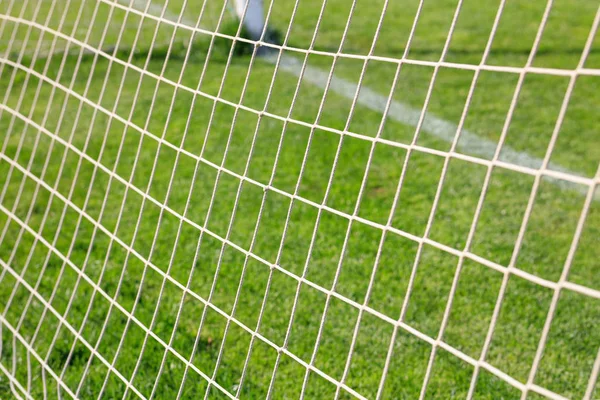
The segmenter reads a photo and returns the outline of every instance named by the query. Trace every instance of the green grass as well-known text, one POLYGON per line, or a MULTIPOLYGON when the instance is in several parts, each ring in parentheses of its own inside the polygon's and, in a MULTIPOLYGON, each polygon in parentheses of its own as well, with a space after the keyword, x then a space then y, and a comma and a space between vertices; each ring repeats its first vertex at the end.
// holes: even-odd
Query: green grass
MULTIPOLYGON (((297 121, 315 123, 323 90, 303 81, 296 103, 289 111, 298 78, 280 71, 276 76, 270 100, 266 101, 274 67, 244 55, 233 58, 224 77, 229 42, 219 38, 214 55, 206 59, 207 37, 198 37, 187 65, 183 57, 189 32, 179 31, 176 49, 168 56, 164 46, 148 52, 155 24, 147 21, 131 62, 152 72, 206 94, 198 97, 103 58, 69 56, 62 71, 56 56, 48 61, 46 75, 83 96, 89 78, 90 85, 85 97, 155 135, 150 137, 99 110, 8 64, 1 65, 0 94, 7 93, 5 105, 41 125, 53 134, 42 133, 7 111, 0 112, 0 130, 6 149, 0 162, 0 186, 5 187, 0 223, 5 232, 0 248, 4 272, 0 284, 0 302, 4 317, 48 364, 74 392, 92 353, 50 311, 41 316, 46 306, 14 277, 19 275, 43 297, 55 310, 94 347, 106 322, 97 352, 112 363, 129 318, 93 289, 97 286, 136 318, 175 350, 233 394, 239 385, 251 338, 241 324, 280 347, 285 341, 298 283, 291 275, 304 276, 312 285, 302 284, 286 349, 310 363, 329 290, 376 311, 363 313, 345 383, 366 398, 375 398, 394 328, 387 320, 400 318, 419 244, 398 233, 424 236, 445 158, 377 143, 355 222, 344 218, 355 211, 371 148, 370 141, 283 121, 256 113, 211 100, 207 95, 297 121), (386 233, 370 296, 366 297, 383 231, 390 216, 395 192, 407 158, 405 178, 391 223, 394 230, 386 233), (109 235, 38 183, 41 179, 106 229, 109 235), (55 254, 10 216, 14 215, 56 248, 55 254), (61 255, 83 270, 93 285, 82 279, 61 255), (163 136, 166 142, 187 152, 180 154, 154 139, 163 136), (133 255, 111 239, 112 235, 137 252, 133 255), (155 203, 122 183, 129 180, 155 203), (217 309, 236 318, 225 333, 227 320, 217 309), (210 308, 196 298, 208 299, 215 278, 210 308), (173 283, 188 284, 194 297, 173 283), (311 201, 329 207, 320 213, 311 201), (174 324, 180 304, 184 304, 178 324, 174 324), (259 257, 246 259, 242 248, 259 257), (185 215, 177 243, 180 215, 185 215), (275 263, 290 274, 268 267, 275 263), (155 202, 169 206, 163 214, 155 202), (301 198, 290 204, 290 192, 301 198), (114 179, 96 164, 114 172, 114 179), (209 231, 200 238, 199 225, 209 231), (31 171, 26 175, 11 163, 31 171), (56 138, 72 143, 68 149, 56 138), (215 372, 220 347, 223 355, 215 372), (162 297, 163 274, 168 273, 162 297), (238 174, 251 178, 241 183, 238 174)), ((600 343, 600 305, 597 299, 563 289, 534 383, 566 397, 582 398, 600 343)), ((486 361, 522 383, 527 381, 554 291, 511 273, 486 361)), ((585 199, 578 191, 566 190, 543 178, 514 267, 549 281, 559 281, 585 199)), ((533 184, 532 177, 495 166, 470 249, 473 254, 505 267, 509 264, 533 184)), ((476 360, 480 356, 504 275, 472 260, 463 262, 443 341, 476 360)), ((597 109, 600 105, 599 77, 579 77, 551 160, 581 176, 594 177, 600 155, 597 109)), ((505 142, 509 147, 543 158, 568 84, 568 78, 528 74, 505 142)), ((486 173, 485 166, 453 158, 450 162, 429 235, 434 242, 459 250, 464 249, 486 173)), ((459 258, 432 245, 423 246, 404 318, 405 324, 432 338, 437 338, 459 258)), ((589 0, 573 5, 565 0, 556 2, 534 66, 573 69, 576 65, 597 5, 589 0)), ((498 140, 517 81, 515 73, 482 72, 464 127, 489 140, 498 140)), ((509 1, 488 63, 496 65, 524 66, 545 2, 509 1)), ((404 329, 398 329, 382 398, 418 398, 433 346, 404 329)), ((342 378, 359 311, 335 296, 330 300, 314 366, 338 382, 342 378)), ((446 60, 461 63, 478 63, 498 5, 466 0, 446 60)), ((427 2, 408 57, 419 60, 438 60, 457 1, 427 2)), ((599 258, 600 206, 593 201, 567 280, 600 291, 599 258)), ((440 68, 427 112, 458 124, 473 76, 469 70, 440 68)), ((465 398, 474 367, 439 347, 427 387, 427 398, 465 398)), ((2 329, 1 363, 27 388, 35 399, 43 395, 42 367, 6 326, 2 329)), ((418 2, 390 2, 375 55, 401 56, 418 2)), ((256 338, 240 393, 245 399, 266 397, 278 351, 256 338)), ((343 49, 345 53, 367 54, 383 2, 359 1, 343 49)), ((403 64, 393 99, 422 108, 433 68, 403 64)), ((107 377, 104 399, 122 398, 126 385, 97 358, 92 359, 80 392, 82 398, 97 398, 107 377)), ((315 48, 335 52, 339 46, 350 2, 329 0, 315 48)), ((286 354, 280 356, 271 398, 299 398, 306 369, 286 354)), ((146 397, 151 396, 165 348, 150 336, 132 384, 146 397)), ((146 333, 136 323, 129 323, 115 368, 130 380, 146 333)), ((302 1, 288 41, 292 47, 308 47, 321 3, 302 1)), ((154 398, 175 398, 183 377, 184 363, 168 352, 154 398)), ((475 390, 476 399, 519 398, 522 392, 482 369, 475 390)), ((341 131, 346 126, 352 101, 329 92, 319 125, 341 131)), ((390 91, 396 65, 372 60, 365 71, 364 84, 385 95, 390 91)), ((357 105, 347 130, 373 138, 383 116, 357 105)), ((310 373, 305 390, 305 399, 333 398, 337 387, 317 374, 310 373)), ((381 137, 409 145, 415 128, 387 119, 381 137)), ((208 382, 190 369, 181 398, 203 398, 208 382)), ((357 82, 363 62, 342 57, 336 64, 335 74, 357 82)), ((294 2, 276 3, 272 26, 285 33, 294 2)), ((128 19, 119 58, 128 61, 139 18, 128 19)), ((446 152, 451 145, 421 131, 417 144, 446 152)), ((125 15, 115 11, 106 41, 113 44, 125 15)), ((309 65, 331 68, 332 57, 310 55, 309 65)), ((41 73, 47 60, 24 59, 23 64, 41 73)), ((48 398, 56 398, 57 382, 46 374, 48 398)), ((0 398, 12 398, 7 378, 1 376, 0 398)), ((104 22, 101 17, 93 26, 92 43, 97 44, 104 22)), ((585 67, 599 68, 598 52, 593 50, 585 67)), ((173 29, 163 25, 156 36, 168 41, 173 29)), ((194 21, 202 7, 196 3, 185 12, 194 21)), ((213 3, 204 21, 213 21, 220 8, 213 3)), ((208 397, 225 398, 214 386, 208 397)), ((458 152, 474 155, 459 142, 458 152)), ((109 16, 105 3, 98 15, 109 16)), ((176 13, 182 4, 168 5, 176 13)), ((340 398, 353 398, 342 389, 340 398)), ((220 30, 231 33, 228 22, 220 30)))

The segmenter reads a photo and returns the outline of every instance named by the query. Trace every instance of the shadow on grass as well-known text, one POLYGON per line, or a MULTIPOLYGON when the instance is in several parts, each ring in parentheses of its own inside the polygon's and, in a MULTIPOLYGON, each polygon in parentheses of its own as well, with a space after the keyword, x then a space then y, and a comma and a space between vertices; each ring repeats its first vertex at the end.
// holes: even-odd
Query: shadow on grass
MULTIPOLYGON (((231 51, 233 58, 249 56, 253 53, 256 46, 248 41, 233 40, 227 37, 219 36, 210 37, 203 35, 191 41, 178 41, 171 43, 166 42, 152 47, 140 49, 133 47, 128 47, 111 45, 102 47, 96 51, 84 49, 81 55, 81 63, 93 61, 100 52, 124 61, 134 63, 140 60, 177 60, 182 61, 187 58, 187 63, 203 63, 207 60, 210 49, 210 62, 226 63, 231 51)), ((37 57, 32 54, 23 55, 18 52, 11 52, 6 58, 22 65, 34 65, 34 69, 38 63, 45 63, 51 58, 51 64, 60 64, 65 48, 48 53, 39 53, 37 57)), ((220 27, 219 34, 250 40, 250 36, 244 27, 238 32, 239 23, 235 20, 220 27)), ((67 51, 66 57, 76 60, 81 51, 79 46, 67 51)), ((268 30, 268 33, 271 41, 278 43, 282 35, 277 31, 268 30)))

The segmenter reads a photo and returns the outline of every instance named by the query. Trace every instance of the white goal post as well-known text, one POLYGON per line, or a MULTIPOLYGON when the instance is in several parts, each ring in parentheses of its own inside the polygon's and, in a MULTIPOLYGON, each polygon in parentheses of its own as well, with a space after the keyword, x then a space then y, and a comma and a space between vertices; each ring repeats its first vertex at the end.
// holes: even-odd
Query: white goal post
POLYGON ((265 23, 263 0, 235 0, 235 10, 238 17, 242 22, 253 40, 259 40, 263 34, 265 23))

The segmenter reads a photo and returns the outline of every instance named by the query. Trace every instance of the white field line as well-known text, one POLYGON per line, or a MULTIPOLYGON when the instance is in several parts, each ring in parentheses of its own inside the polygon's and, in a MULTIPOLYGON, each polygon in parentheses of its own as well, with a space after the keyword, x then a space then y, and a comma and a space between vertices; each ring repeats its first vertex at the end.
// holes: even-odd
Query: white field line
MULTIPOLYGON (((459 147, 466 151, 468 155, 474 155, 489 160, 493 158, 498 144, 463 128, 460 134, 459 147)), ((435 137, 448 143, 452 143, 457 133, 458 125, 438 117, 428 112, 421 126, 421 130, 435 137)), ((389 107, 387 117, 395 121, 416 128, 422 111, 404 103, 392 100, 389 107)), ((543 160, 524 152, 515 150, 504 144, 500 156, 501 161, 538 170, 542 164, 543 160)), ((361 85, 357 103, 368 109, 384 114, 388 98, 363 85, 361 85)), ((333 74, 329 86, 329 90, 350 100, 354 99, 358 87, 356 83, 344 79, 333 74)), ((304 69, 303 80, 321 88, 326 87, 329 73, 308 64, 304 69)), ((279 68, 296 76, 300 76, 302 69, 302 62, 295 57, 283 54, 280 60, 279 68)), ((548 176, 544 176, 548 181, 564 189, 573 190, 585 195, 589 187, 572 182, 563 180, 548 176)), ((582 175, 555 163, 550 162, 547 169, 575 176, 582 175)), ((271 63, 276 63, 276 56, 262 58, 271 63)), ((600 200, 600 191, 594 194, 595 200, 600 200)))
MULTIPOLYGON (((496 142, 483 138, 472 132, 462 129, 459 145, 469 152, 487 159, 492 159, 497 147, 496 142)), ((421 128, 428 133, 444 141, 451 143, 454 139, 458 129, 457 125, 427 113, 421 128)), ((388 113, 388 117, 398 122, 411 126, 416 127, 422 111, 404 103, 392 100, 388 113)), ((534 157, 525 152, 516 151, 507 146, 503 146, 501 160, 510 163, 534 169, 539 168, 544 161, 540 158, 534 157)), ((363 106, 373 111, 384 113, 388 98, 362 85, 357 102, 363 106)), ((330 84, 330 89, 334 92, 349 99, 353 99, 358 89, 357 84, 336 76, 333 74, 330 84)), ((317 86, 325 87, 328 77, 328 73, 318 68, 307 65, 302 79, 317 86)), ((302 64, 297 58, 285 55, 281 57, 280 68, 295 75, 300 76, 302 64)), ((550 169, 573 175, 579 175, 574 172, 559 165, 550 163, 550 169)), ((275 62, 276 56, 265 60, 275 62)))
MULTIPOLYGON (((459 147, 465 150, 468 154, 491 160, 496 150, 497 143, 476 134, 463 128, 460 134, 459 147)), ((458 125, 428 113, 422 124, 421 130, 445 142, 452 143, 458 130, 458 125)), ((163 13, 163 6, 148 0, 115 0, 117 2, 127 6, 131 5, 140 11, 145 11, 148 7, 148 13, 156 17, 161 17, 171 22, 184 24, 193 28, 196 24, 184 16, 179 20, 179 16, 167 10, 163 13)), ((397 122, 413 127, 417 126, 422 110, 398 101, 391 100, 387 117, 397 122)), ((500 157, 502 161, 516 165, 534 169, 538 169, 542 164, 542 159, 504 145, 500 157)), ((362 84, 357 103, 370 110, 383 114, 388 98, 367 87, 362 84)), ((358 86, 357 84, 332 74, 329 90, 350 100, 354 99, 358 86)), ((307 65, 302 76, 303 82, 308 82, 322 89, 326 86, 329 73, 316 67, 307 65)), ((302 74, 302 62, 295 57, 283 53, 278 68, 298 77, 302 74)), ((547 176, 544 178, 564 189, 573 190, 585 195, 587 191, 587 186, 547 176)), ((576 176, 582 175, 555 163, 550 162, 547 169, 576 176)), ((261 57, 264 61, 274 64, 277 59, 276 55, 261 57)), ((600 191, 594 195, 595 200, 600 200, 600 191)))

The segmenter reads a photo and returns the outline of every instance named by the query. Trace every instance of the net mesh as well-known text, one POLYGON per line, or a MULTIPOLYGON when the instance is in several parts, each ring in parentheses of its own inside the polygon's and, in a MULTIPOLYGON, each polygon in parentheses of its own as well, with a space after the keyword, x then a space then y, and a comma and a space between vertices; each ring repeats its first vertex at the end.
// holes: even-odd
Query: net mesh
POLYGON ((0 124, 2 135, 0 197, 1 395, 23 399, 45 398, 445 398, 453 396, 471 398, 595 398, 600 365, 600 283, 597 270, 600 209, 598 205, 599 161, 600 52, 595 51, 600 13, 594 1, 492 1, 345 1, 331 0, 264 2, 266 24, 260 41, 248 39, 231 3, 176 0, 10 0, 0 3, 0 124))

